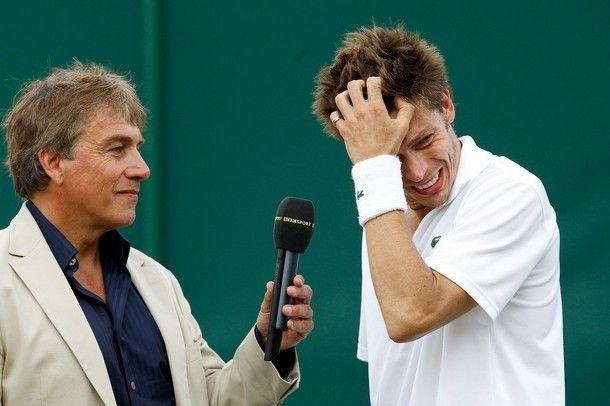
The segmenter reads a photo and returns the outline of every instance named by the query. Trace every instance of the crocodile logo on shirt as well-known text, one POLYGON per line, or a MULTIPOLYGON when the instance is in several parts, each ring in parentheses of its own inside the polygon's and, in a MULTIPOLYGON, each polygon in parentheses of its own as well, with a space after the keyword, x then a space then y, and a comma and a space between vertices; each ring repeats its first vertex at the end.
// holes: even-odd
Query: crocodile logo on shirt
POLYGON ((434 237, 431 241, 431 247, 434 248, 437 244, 441 238, 442 236, 439 235, 439 236, 434 237))

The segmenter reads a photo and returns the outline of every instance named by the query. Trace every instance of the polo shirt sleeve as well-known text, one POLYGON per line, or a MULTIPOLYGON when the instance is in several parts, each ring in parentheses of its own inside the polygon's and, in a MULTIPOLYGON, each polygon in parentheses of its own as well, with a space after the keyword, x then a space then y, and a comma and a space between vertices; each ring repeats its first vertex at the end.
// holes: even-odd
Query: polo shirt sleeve
POLYGON ((450 226, 444 232, 436 245, 424 258, 429 267, 450 279, 462 288, 477 302, 493 321, 521 286, 549 247, 556 229, 554 216, 541 183, 534 177, 525 180, 508 176, 483 176, 477 182, 465 188, 463 196, 459 196, 451 205, 457 204, 457 211, 450 226))

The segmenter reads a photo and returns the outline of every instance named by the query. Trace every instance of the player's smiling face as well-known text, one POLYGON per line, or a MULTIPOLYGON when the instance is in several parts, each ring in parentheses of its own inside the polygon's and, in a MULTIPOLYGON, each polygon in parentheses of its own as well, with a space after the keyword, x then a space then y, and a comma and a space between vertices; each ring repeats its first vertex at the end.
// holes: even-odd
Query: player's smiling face
POLYGON ((430 209, 440 206, 448 200, 457 172, 459 164, 461 145, 455 134, 451 125, 455 117, 454 106, 448 92, 443 92, 443 111, 430 110, 417 103, 408 131, 398 155, 402 163, 403 186, 410 207, 414 209, 425 208, 430 209))

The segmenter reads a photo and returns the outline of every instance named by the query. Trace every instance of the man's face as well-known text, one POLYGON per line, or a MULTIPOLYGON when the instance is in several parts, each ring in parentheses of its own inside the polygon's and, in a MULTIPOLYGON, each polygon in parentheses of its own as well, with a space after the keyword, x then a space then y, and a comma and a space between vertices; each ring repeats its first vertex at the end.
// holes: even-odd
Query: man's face
POLYGON ((103 109, 98 111, 89 118, 85 131, 79 136, 74 145, 72 158, 61 158, 63 178, 61 189, 63 208, 71 211, 72 221, 84 227, 89 231, 106 231, 131 224, 135 218, 135 211, 141 182, 149 177, 150 171, 139 151, 144 140, 138 127, 129 123, 119 114, 107 109, 103 109))
POLYGON ((443 96, 443 111, 429 110, 421 105, 417 105, 406 136, 398 154, 402 164, 403 185, 409 206, 414 209, 423 209, 427 212, 441 205, 447 201, 454 182, 459 164, 461 145, 455 134, 451 125, 455 117, 455 112, 453 104, 447 91, 443 96))

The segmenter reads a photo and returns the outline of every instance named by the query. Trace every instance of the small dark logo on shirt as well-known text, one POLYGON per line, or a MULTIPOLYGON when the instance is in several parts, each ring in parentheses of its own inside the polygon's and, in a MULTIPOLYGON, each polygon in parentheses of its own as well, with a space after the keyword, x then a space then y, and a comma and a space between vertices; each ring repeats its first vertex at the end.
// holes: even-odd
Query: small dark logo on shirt
POLYGON ((358 198, 356 199, 359 199, 364 196, 364 191, 362 190, 358 190, 357 193, 356 197, 358 198))
POLYGON ((431 247, 434 248, 437 244, 441 238, 442 236, 439 235, 439 236, 434 237, 431 241, 431 247))

